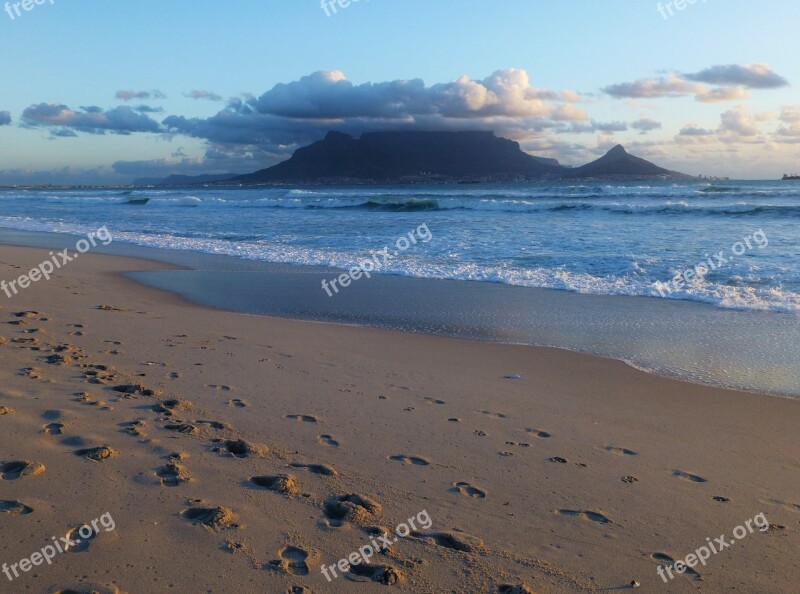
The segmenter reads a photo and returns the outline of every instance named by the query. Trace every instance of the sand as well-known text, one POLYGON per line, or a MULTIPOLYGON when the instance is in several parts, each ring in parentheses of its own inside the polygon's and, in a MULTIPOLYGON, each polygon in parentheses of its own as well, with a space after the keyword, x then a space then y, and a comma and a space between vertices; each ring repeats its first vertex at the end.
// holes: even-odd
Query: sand
MULTIPOLYGON (((799 403, 795 400, 692 385, 643 373, 617 361, 551 349, 501 345, 228 313, 199 307, 120 277, 116 272, 158 269, 162 264, 111 256, 83 255, 48 281, 41 280, 11 299, 0 293, 0 564, 15 564, 93 520, 103 519, 80 544, 10 581, 0 573, 0 592, 235 592, 598 592, 629 588, 635 580, 644 592, 796 592, 800 587, 799 403), (772 526, 755 531, 694 569, 664 584, 655 568, 689 553, 762 513, 772 526), (384 551, 328 581, 321 570, 393 531, 411 518, 419 525, 384 551)), ((13 279, 46 258, 46 250, 0 247, 0 279, 13 279)))

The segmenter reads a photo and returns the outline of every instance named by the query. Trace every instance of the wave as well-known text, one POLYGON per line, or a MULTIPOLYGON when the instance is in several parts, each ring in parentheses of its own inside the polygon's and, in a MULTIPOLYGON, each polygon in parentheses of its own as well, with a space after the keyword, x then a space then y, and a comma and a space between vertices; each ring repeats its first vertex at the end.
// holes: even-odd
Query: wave
MULTIPOLYGON (((488 262, 480 264, 470 261, 454 261, 409 252, 407 256, 388 265, 381 273, 421 278, 489 282, 524 287, 553 289, 586 294, 639 296, 693 301, 711 304, 721 308, 792 313, 800 313, 800 293, 787 288, 788 280, 780 269, 760 278, 756 270, 744 277, 736 270, 718 278, 694 282, 661 297, 653 283, 671 278, 660 258, 631 263, 627 256, 617 261, 612 272, 602 273, 567 269, 555 262, 549 266, 534 265, 521 267, 488 262)), ((256 261, 343 268, 370 257, 372 249, 364 246, 312 247, 272 241, 259 234, 227 232, 211 237, 201 233, 168 233, 161 231, 114 232, 114 240, 148 247, 225 255, 256 261)), ((0 217, 0 225, 16 229, 81 235, 92 229, 85 226, 54 221, 49 222, 25 217, 0 217)))

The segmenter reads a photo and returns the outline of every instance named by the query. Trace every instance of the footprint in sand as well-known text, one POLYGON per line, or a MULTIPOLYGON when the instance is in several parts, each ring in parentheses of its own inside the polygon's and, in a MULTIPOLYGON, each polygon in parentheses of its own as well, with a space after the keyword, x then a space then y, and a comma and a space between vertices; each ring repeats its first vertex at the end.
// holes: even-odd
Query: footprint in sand
POLYGON ((213 429, 220 430, 231 429, 231 427, 228 423, 214 420, 196 420, 195 423, 199 425, 204 425, 209 427, 213 429))
POLYGON ((281 560, 273 563, 283 569, 291 575, 300 576, 307 576, 309 573, 309 567, 306 561, 309 557, 308 553, 302 549, 294 546, 287 546, 280 551, 281 560))
POLYGON ((502 413, 485 410, 480 410, 482 411, 478 411, 479 413, 496 418, 503 419, 509 418, 508 417, 507 415, 502 413))
POLYGON ((214 390, 228 392, 233 390, 230 386, 224 385, 206 385, 207 388, 214 389, 214 390))
POLYGON ((682 480, 699 483, 704 483, 708 480, 696 475, 686 472, 680 470, 676 470, 673 472, 673 476, 682 480))
POLYGON ((191 478, 189 474, 184 467, 176 463, 171 462, 157 469, 156 474, 161 480, 162 485, 168 487, 176 487, 185 482, 189 482, 191 478))
POLYGON ((635 451, 625 448, 613 446, 606 446, 605 450, 616 455, 635 456, 639 455, 635 451))
POLYGON ((20 375, 33 379, 45 381, 39 369, 34 367, 28 367, 20 369, 19 374, 20 375))
POLYGON ((389 459, 395 461, 401 462, 405 464, 409 464, 421 466, 427 466, 432 463, 427 460, 420 457, 404 455, 395 455, 388 458, 389 459))
MULTIPOLYGON (((659 565, 663 564, 668 566, 674 568, 675 560, 670 556, 664 553, 656 552, 651 555, 651 559, 659 563, 659 565)), ((695 579, 701 579, 700 574, 692 568, 684 565, 686 574, 691 575, 695 579)))
POLYGON ((335 496, 327 500, 323 506, 323 514, 331 526, 336 527, 342 527, 346 521, 363 524, 382 512, 382 506, 376 501, 368 497, 357 494, 346 494, 348 495, 335 496))
POLYGON ((196 525, 203 525, 216 530, 231 527, 238 527, 235 523, 236 517, 231 509, 219 507, 192 507, 185 510, 181 515, 187 520, 196 525))
POLYGON ((602 524, 614 523, 612 521, 602 514, 597 512, 581 510, 573 510, 563 509, 558 511, 558 514, 566 516, 573 517, 602 524))
POLYGON ((229 406, 237 408, 244 408, 248 406, 248 404, 246 401, 239 399, 231 399, 233 400, 228 400, 226 404, 229 406))
POLYGON ((530 434, 542 439, 546 439, 551 437, 552 435, 551 433, 544 431, 543 431, 536 429, 530 429, 530 428, 525 431, 530 434))
POLYGON ((64 547, 66 552, 73 553, 80 553, 88 550, 93 540, 97 537, 98 533, 90 526, 84 525, 70 531, 66 537, 72 542, 64 547))
POLYGON ((421 399, 429 404, 438 405, 442 405, 446 404, 446 402, 442 400, 428 397, 424 397, 421 399))
POLYGON ((290 495, 295 495, 299 493, 299 488, 297 480, 294 476, 287 474, 278 474, 280 475, 260 476, 251 477, 250 481, 254 484, 262 488, 279 493, 290 495))
POLYGON ((291 463, 290 467, 304 469, 314 474, 325 476, 334 477, 338 477, 338 472, 331 466, 323 464, 313 464, 295 463, 291 463))
POLYGON ((325 435, 319 435, 318 438, 319 443, 331 447, 338 448, 340 444, 338 441, 334 439, 331 435, 323 434, 325 435))
POLYGON ((458 482, 453 484, 451 491, 459 493, 463 495, 468 496, 475 498, 486 498, 487 492, 477 487, 473 486, 468 483, 464 482, 458 482))
POLYGON ((15 480, 26 477, 32 477, 42 474, 45 470, 45 466, 39 463, 28 461, 14 461, 4 462, 0 461, 0 477, 4 480, 15 480))
POLYGON ((403 575, 401 571, 389 565, 379 564, 362 563, 358 565, 350 565, 349 572, 344 575, 351 581, 360 582, 365 582, 369 581, 384 585, 392 585, 396 584, 403 579, 403 575))
POLYGON ((11 515, 27 515, 34 512, 34 509, 18 501, 0 500, 0 513, 5 513, 11 515))
POLYGON ((163 427, 167 430, 172 431, 180 433, 187 435, 191 435, 195 434, 199 431, 198 427, 192 424, 188 423, 174 423, 172 424, 168 424, 163 427))
POLYGON ((54 422, 43 426, 43 432, 47 435, 61 435, 65 427, 63 423, 54 422))
POLYGON ((152 410, 155 412, 160 413, 166 416, 174 416, 177 412, 190 410, 193 408, 193 404, 188 401, 180 399, 169 399, 153 405, 152 410))
POLYGON ((498 588, 498 594, 534 594, 533 590, 529 588, 526 584, 523 583, 514 585, 510 584, 501 584, 498 588))
POLYGON ((219 453, 225 456, 237 458, 247 458, 253 456, 258 457, 262 457, 268 453, 266 446, 258 446, 244 440, 231 440, 215 439, 211 441, 222 445, 213 447, 212 451, 219 453))
POLYGON ((101 462, 110 458, 117 456, 119 453, 109 446, 99 446, 99 447, 80 449, 74 452, 76 456, 87 458, 89 460, 97 462, 101 462))
POLYGON ((482 540, 474 536, 468 534, 462 531, 455 531, 451 533, 424 533, 413 531, 409 535, 414 538, 430 542, 438 546, 452 550, 471 553, 483 550, 485 546, 482 540))
POLYGON ((146 425, 145 421, 139 420, 128 422, 121 424, 124 432, 135 437, 146 437, 145 427, 146 425))
POLYGON ((286 418, 298 421, 309 423, 318 423, 319 421, 317 418, 311 415, 302 415, 295 414, 291 415, 287 415, 286 418))

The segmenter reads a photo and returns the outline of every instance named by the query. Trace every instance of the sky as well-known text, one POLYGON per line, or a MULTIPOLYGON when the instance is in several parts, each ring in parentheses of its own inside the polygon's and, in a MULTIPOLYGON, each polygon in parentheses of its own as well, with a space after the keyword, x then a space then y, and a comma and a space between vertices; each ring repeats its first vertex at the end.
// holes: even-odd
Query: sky
POLYGON ((171 174, 244 173, 271 166, 333 129, 357 135, 369 130, 489 130, 518 141, 526 152, 578 166, 598 157, 617 144, 664 167, 692 174, 768 179, 800 171, 800 36, 796 35, 800 6, 795 0, 675 0, 658 2, 649 0, 369 0, 258 0, 39 0, 42 4, 0 1, 0 34, 4 43, 0 113, 0 184, 124 184, 138 178, 160 178, 171 174))

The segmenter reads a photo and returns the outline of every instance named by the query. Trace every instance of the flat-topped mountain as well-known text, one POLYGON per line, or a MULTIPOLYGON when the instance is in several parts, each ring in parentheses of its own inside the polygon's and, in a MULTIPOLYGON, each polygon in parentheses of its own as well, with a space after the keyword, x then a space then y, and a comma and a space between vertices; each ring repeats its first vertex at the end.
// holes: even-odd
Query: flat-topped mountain
POLYGON ((567 174, 571 177, 585 178, 590 177, 617 178, 650 178, 654 177, 673 178, 689 178, 689 176, 662 168, 641 158, 629 154, 622 145, 617 145, 600 158, 592 162, 572 170, 567 174))
POLYGON ((535 157, 523 152, 517 142, 497 137, 492 132, 469 131, 465 132, 381 132, 365 133, 358 139, 343 133, 331 132, 322 140, 297 150, 290 159, 273 167, 235 178, 230 181, 242 183, 262 183, 276 181, 312 181, 342 179, 398 180, 407 177, 421 176, 455 178, 496 177, 541 177, 548 174, 557 175, 564 168, 555 160, 535 157))
POLYGON ((173 176, 157 183, 161 185, 189 185, 203 183, 242 184, 382 182, 447 181, 473 182, 478 181, 544 180, 592 178, 607 179, 691 179, 688 175, 668 170, 630 154, 619 144, 600 159, 578 168, 563 167, 557 160, 533 156, 523 151, 517 142, 496 136, 490 131, 434 132, 416 131, 364 133, 359 139, 340 132, 329 132, 324 139, 297 150, 291 158, 277 165, 250 174, 235 176, 173 176))

